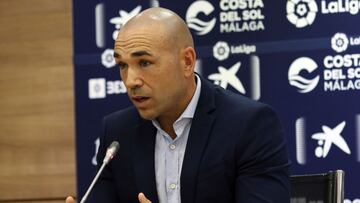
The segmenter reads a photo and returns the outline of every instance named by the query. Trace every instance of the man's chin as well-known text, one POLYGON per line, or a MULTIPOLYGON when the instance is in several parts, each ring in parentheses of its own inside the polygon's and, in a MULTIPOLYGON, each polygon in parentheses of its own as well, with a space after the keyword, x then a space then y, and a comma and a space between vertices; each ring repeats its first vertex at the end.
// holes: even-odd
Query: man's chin
POLYGON ((154 120, 156 118, 155 114, 152 113, 147 111, 141 110, 138 109, 138 110, 140 117, 146 120, 154 120))

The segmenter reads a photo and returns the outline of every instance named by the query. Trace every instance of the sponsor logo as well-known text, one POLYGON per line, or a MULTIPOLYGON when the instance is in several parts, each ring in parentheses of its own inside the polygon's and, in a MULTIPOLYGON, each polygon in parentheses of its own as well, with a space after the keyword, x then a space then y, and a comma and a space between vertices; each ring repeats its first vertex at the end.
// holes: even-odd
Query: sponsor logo
POLYGON ((230 53, 230 49, 227 43, 222 41, 218 41, 220 42, 217 42, 213 48, 213 53, 214 57, 220 61, 224 60, 228 58, 230 53))
POLYGON ((93 78, 88 80, 89 99, 102 99, 106 98, 107 95, 121 94, 125 94, 127 91, 123 81, 118 80, 116 81, 108 81, 107 82, 105 78, 93 78))
POLYGON ((323 61, 324 69, 323 73, 324 81, 324 91, 343 91, 356 90, 360 90, 360 54, 347 54, 343 55, 328 55, 324 57, 323 61))
POLYGON ((348 37, 345 33, 336 33, 331 39, 331 46, 333 50, 339 53, 343 52, 347 50, 349 46, 359 46, 360 44, 360 36, 352 36, 348 37))
POLYGON ((288 74, 289 84, 297 88, 299 93, 306 93, 310 92, 316 88, 318 84, 321 75, 323 80, 323 90, 326 92, 360 90, 360 54, 346 54, 344 55, 329 55, 325 56, 322 62, 323 66, 319 68, 316 62, 312 59, 308 57, 301 57, 297 59, 290 65, 288 74), (319 75, 312 79, 307 79, 299 75, 302 70, 304 70, 310 73, 318 69, 323 73, 319 75))
POLYGON ((318 86, 319 79, 322 78, 323 84, 323 91, 327 92, 342 91, 360 90, 360 53, 351 53, 341 54, 353 46, 360 46, 360 36, 348 36, 344 33, 335 33, 331 39, 331 48, 338 54, 332 55, 325 55, 321 61, 315 61, 308 57, 301 57, 297 59, 289 66, 288 77, 290 85, 296 87, 300 93, 308 93, 318 86), (314 79, 307 79, 299 75, 304 70, 312 74, 316 69, 319 73, 314 79))
POLYGON ((226 42, 222 41, 218 41, 213 47, 213 56, 220 61, 226 60, 229 56, 231 54, 250 54, 256 52, 256 46, 254 45, 242 44, 238 45, 234 45, 228 46, 230 45, 226 42))
POLYGON ((348 13, 346 14, 357 15, 360 10, 360 0, 324 0, 318 1, 319 5, 317 4, 315 0, 288 0, 286 5, 287 17, 290 23, 294 25, 298 28, 303 28, 312 25, 316 17, 320 13, 324 15, 330 15, 348 13))
POLYGON ((102 65, 106 67, 107 68, 111 68, 115 66, 116 64, 116 62, 114 58, 114 50, 112 49, 108 49, 104 50, 104 51, 101 56, 101 61, 102 65))
POLYGON ((215 16, 212 19, 211 16, 215 9, 213 5, 207 1, 203 0, 199 0, 193 2, 189 7, 186 14, 186 20, 187 24, 190 29, 194 30, 197 35, 205 35, 212 31, 216 24, 216 22, 219 22, 219 29, 220 33, 230 33, 249 32, 260 31, 265 30, 265 26, 264 22, 265 16, 263 13, 264 5, 263 0, 219 0, 219 6, 218 4, 220 10, 219 15, 217 20, 215 16), (201 15, 199 14, 203 14, 206 16, 210 16, 211 19, 207 21, 200 19, 201 15))
MULTIPOLYGON (((314 146, 313 150, 311 154, 318 159, 325 159, 329 157, 329 154, 335 153, 339 153, 345 155, 349 155, 353 156, 352 149, 351 151, 346 139, 349 139, 344 136, 344 132, 347 122, 343 121, 337 124, 333 128, 326 125, 321 125, 321 131, 316 131, 309 134, 306 132, 308 128, 307 125, 313 126, 314 120, 308 121, 308 119, 304 117, 299 117, 301 118, 296 119, 295 126, 296 155, 296 162, 302 165, 307 164, 308 146, 308 142, 316 142, 315 146, 312 144, 309 146, 314 146), (339 149, 334 151, 333 149, 339 149)), ((354 123, 357 129, 355 132, 355 136, 358 138, 360 137, 360 114, 355 116, 354 123)), ((357 161, 360 162, 360 141, 356 143, 357 153, 357 161)), ((316 125, 316 129, 318 129, 319 125, 316 125)))
POLYGON ((88 84, 88 90, 89 98, 92 99, 96 99, 105 98, 106 96, 105 82, 106 82, 104 78, 98 78, 94 79, 89 79, 88 84))
POLYGON ((314 21, 316 17, 316 13, 318 12, 318 7, 315 1, 316 0, 288 0, 286 6, 287 16, 287 20, 288 18, 289 22, 296 26, 298 28, 302 28, 312 24, 314 21))
POLYGON ((133 17, 140 13, 142 7, 140 5, 136 7, 132 10, 133 11, 128 12, 124 10, 119 10, 119 15, 118 17, 114 17, 110 19, 110 23, 115 25, 115 31, 114 31, 112 36, 115 41, 117 39, 118 33, 122 26, 124 26, 128 20, 129 20, 133 17))
POLYGON ((201 12, 207 16, 211 14, 214 10, 214 8, 212 4, 207 1, 203 0, 199 0, 194 2, 189 6, 189 7, 186 14, 186 21, 189 28, 194 30, 197 35, 204 35, 210 32, 214 27, 216 23, 216 19, 215 17, 211 19, 211 20, 207 22, 202 20, 198 18, 198 16, 201 12))
POLYGON ((328 1, 322 0, 321 3, 321 12, 324 14, 329 14, 344 13, 348 13, 352 15, 355 15, 359 13, 360 7, 360 1, 358 0, 336 0, 328 1))
POLYGON ((351 154, 350 150, 345 140, 342 136, 341 134, 347 122, 343 121, 334 128, 332 130, 330 127, 323 125, 322 128, 323 132, 321 132, 313 134, 311 138, 318 141, 318 146, 315 150, 315 153, 316 157, 321 158, 326 158, 330 150, 333 145, 337 146, 340 149, 347 154, 351 154))
POLYGON ((244 94, 246 93, 245 89, 243 85, 239 79, 236 75, 241 65, 241 62, 238 62, 228 69, 224 68, 226 67, 219 66, 218 69, 219 73, 214 73, 208 76, 208 79, 214 81, 214 84, 218 85, 224 88, 225 89, 230 85, 235 89, 241 93, 244 94))
POLYGON ((245 1, 239 0, 219 0, 219 6, 221 11, 219 14, 220 29, 220 33, 247 32, 260 31, 265 30, 264 20, 266 18, 263 14, 264 4, 262 0, 249 0, 245 1))
POLYGON ((344 51, 348 48, 349 42, 348 37, 343 33, 337 33, 332 37, 331 42, 331 46, 333 50, 339 53, 344 51))
POLYGON ((317 77, 311 79, 307 79, 301 76, 300 73, 302 70, 309 72, 307 73, 311 73, 317 69, 318 67, 315 61, 308 57, 301 57, 297 59, 290 65, 288 72, 288 79, 290 84, 298 89, 298 92, 303 93, 307 93, 312 91, 317 85, 319 81, 320 77, 321 76, 315 76, 317 77))

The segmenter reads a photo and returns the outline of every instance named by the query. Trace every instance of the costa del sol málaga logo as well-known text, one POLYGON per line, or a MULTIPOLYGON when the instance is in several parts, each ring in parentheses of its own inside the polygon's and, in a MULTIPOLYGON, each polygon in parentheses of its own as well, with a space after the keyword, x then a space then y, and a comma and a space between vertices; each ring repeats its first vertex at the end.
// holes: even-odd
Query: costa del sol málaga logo
POLYGON ((286 5, 287 15, 287 19, 288 19, 290 23, 294 24, 297 28, 302 28, 312 24, 315 20, 316 14, 318 11, 318 7, 315 1, 316 0, 288 0, 286 5))
POLYGON ((314 62, 311 58, 305 57, 301 57, 297 59, 290 65, 288 72, 288 77, 290 85, 291 85, 297 88, 299 93, 307 93, 313 90, 317 85, 319 81, 320 77, 319 75, 312 79, 307 79, 301 76, 300 73, 302 71, 306 71, 309 73, 311 73, 317 69, 318 67, 315 61, 314 62))
POLYGON ((214 8, 212 4, 204 0, 197 0, 199 1, 194 1, 189 7, 186 14, 186 21, 189 28, 195 30, 196 35, 204 35, 210 32, 214 27, 216 22, 216 18, 215 17, 210 20, 211 21, 205 22, 198 18, 198 14, 201 13, 205 14, 207 16, 211 14, 214 10, 214 8))

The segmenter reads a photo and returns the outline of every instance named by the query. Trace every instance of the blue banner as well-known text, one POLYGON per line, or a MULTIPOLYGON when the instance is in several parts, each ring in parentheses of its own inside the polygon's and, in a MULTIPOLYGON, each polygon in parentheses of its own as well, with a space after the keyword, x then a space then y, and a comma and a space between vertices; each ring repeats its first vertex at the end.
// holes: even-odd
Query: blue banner
POLYGON ((271 105, 278 112, 287 137, 292 165, 291 174, 317 173, 340 169, 346 171, 345 192, 346 203, 360 202, 359 182, 360 160, 360 33, 357 24, 360 19, 360 0, 299 0, 277 1, 253 0, 202 0, 192 1, 186 0, 177 2, 150 0, 146 1, 132 0, 117 1, 113 0, 93 1, 78 0, 73 2, 75 85, 76 107, 76 131, 78 196, 82 198, 96 171, 95 155, 97 151, 103 116, 131 105, 126 94, 126 89, 113 59, 113 45, 118 32, 131 17, 150 7, 159 6, 171 9, 185 20, 193 35, 198 56, 196 67, 196 71, 214 83, 235 92, 271 105))

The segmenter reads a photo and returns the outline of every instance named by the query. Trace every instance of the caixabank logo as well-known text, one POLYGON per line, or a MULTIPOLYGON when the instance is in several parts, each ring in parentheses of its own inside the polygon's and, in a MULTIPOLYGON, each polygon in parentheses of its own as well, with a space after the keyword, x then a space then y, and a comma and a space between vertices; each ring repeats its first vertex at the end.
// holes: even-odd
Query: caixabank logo
POLYGON ((229 89, 230 88, 239 93, 246 95, 255 100, 259 100, 261 96, 260 73, 260 58, 255 55, 251 55, 249 61, 248 67, 243 65, 242 61, 238 61, 233 64, 229 66, 224 66, 222 65, 218 66, 217 72, 209 74, 208 77, 209 80, 213 81, 213 83, 220 86, 225 89, 229 89), (250 84, 245 85, 240 77, 238 73, 240 69, 244 69, 249 67, 250 71, 249 80, 250 78, 250 84))
POLYGON ((208 78, 209 80, 213 80, 214 82, 214 84, 219 85, 225 89, 226 89, 228 85, 230 85, 239 92, 243 94, 247 93, 242 83, 238 77, 236 75, 241 65, 241 62, 238 62, 236 63, 228 69, 224 67, 220 66, 218 68, 218 73, 214 73, 209 75, 208 78))
POLYGON ((289 22, 298 28, 303 28, 307 27, 312 26, 318 15, 337 15, 342 14, 357 15, 360 10, 360 0, 323 0, 319 1, 311 0, 287 0, 286 7, 287 18, 289 22))
POLYGON ((360 45, 360 36, 348 36, 344 33, 334 33, 330 43, 335 54, 327 55, 323 57, 322 61, 315 60, 309 56, 303 56, 296 59, 290 64, 288 71, 288 76, 289 84, 297 89, 298 92, 303 93, 308 93, 315 90, 321 86, 323 91, 327 92, 360 90, 360 53, 343 53, 351 47, 360 45), (311 73, 304 75, 304 72, 311 73), (316 76, 308 76, 311 74, 316 76))
POLYGON ((324 122, 315 121, 310 118, 302 117, 298 118, 295 123, 295 131, 296 153, 296 160, 298 164, 303 165, 307 164, 309 159, 321 160, 325 160, 335 154, 337 154, 344 158, 349 157, 349 160, 354 159, 351 157, 356 156, 356 161, 360 163, 360 131, 359 133, 360 125, 360 115, 356 115, 355 118, 347 121, 339 119, 337 122, 334 122, 330 125, 324 122), (350 123, 357 128, 355 130, 347 126, 350 123))
POLYGON ((263 0, 226 0, 212 1, 212 2, 205 0, 198 0, 189 5, 186 15, 186 20, 189 28, 197 35, 206 35, 215 30, 221 33, 229 33, 252 32, 261 31, 265 30, 265 16, 263 11, 265 7, 263 0), (219 10, 219 13, 214 11, 219 10))

